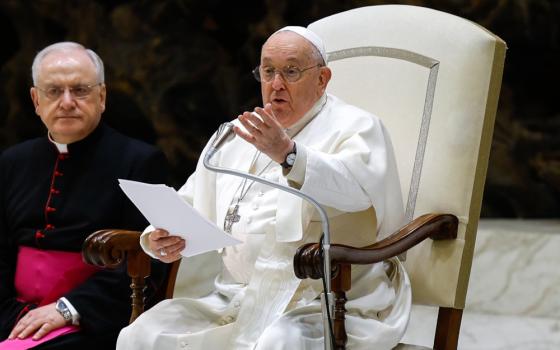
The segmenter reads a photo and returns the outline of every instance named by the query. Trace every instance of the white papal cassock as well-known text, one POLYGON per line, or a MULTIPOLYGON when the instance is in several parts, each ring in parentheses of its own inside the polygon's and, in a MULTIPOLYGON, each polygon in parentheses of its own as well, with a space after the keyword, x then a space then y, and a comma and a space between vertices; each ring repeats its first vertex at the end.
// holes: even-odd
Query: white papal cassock
MULTIPOLYGON (((161 349, 323 349, 323 331, 319 295, 322 290, 321 281, 296 279, 293 270, 293 256, 297 248, 305 242, 317 242, 321 233, 320 218, 313 207, 293 195, 256 183, 233 176, 211 172, 204 168, 201 158, 196 170, 179 193, 202 214, 222 227, 229 207, 238 203, 240 220, 232 226, 232 234, 245 243, 216 252, 182 260, 173 300, 165 300, 146 312, 120 333, 117 345, 118 350, 161 349)), ((361 246, 365 246, 388 234, 403 224, 403 205, 393 152, 387 132, 377 117, 345 103, 326 93, 301 120, 288 130, 288 134, 296 141, 298 152, 296 162, 289 174, 283 174, 282 167, 238 137, 226 144, 213 158, 213 162, 223 167, 253 172, 270 180, 294 186, 318 200, 329 212, 332 242, 361 246)), ((404 334, 410 312, 411 294, 408 278, 401 264, 395 259, 383 264, 355 267, 352 271, 352 288, 348 295, 346 323, 349 349, 392 349, 404 334)))

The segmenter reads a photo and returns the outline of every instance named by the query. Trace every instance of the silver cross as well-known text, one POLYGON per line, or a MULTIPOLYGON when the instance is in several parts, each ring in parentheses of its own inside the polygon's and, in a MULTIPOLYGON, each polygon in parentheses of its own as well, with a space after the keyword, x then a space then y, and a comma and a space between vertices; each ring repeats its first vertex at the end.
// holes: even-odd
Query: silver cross
POLYGON ((237 203, 233 208, 230 206, 225 217, 224 226, 224 231, 230 234, 231 234, 233 224, 240 221, 240 215, 238 215, 239 206, 237 203))

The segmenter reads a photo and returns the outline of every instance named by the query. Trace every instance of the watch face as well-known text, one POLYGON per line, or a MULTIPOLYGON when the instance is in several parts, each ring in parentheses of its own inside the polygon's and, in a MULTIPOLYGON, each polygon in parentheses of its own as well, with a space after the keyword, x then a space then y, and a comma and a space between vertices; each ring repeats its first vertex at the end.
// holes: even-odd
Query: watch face
POLYGON ((296 154, 294 153, 290 153, 286 158, 286 163, 288 163, 288 165, 293 166, 295 162, 296 156, 296 154))
POLYGON ((66 305, 63 301, 59 300, 56 304, 55 306, 56 310, 60 313, 65 320, 66 321, 68 322, 72 320, 72 315, 70 311, 66 305))
POLYGON ((295 144, 294 142, 292 151, 286 155, 285 161, 281 163, 281 166, 286 169, 290 168, 294 165, 296 157, 296 152, 297 154, 296 147, 296 142, 295 144))

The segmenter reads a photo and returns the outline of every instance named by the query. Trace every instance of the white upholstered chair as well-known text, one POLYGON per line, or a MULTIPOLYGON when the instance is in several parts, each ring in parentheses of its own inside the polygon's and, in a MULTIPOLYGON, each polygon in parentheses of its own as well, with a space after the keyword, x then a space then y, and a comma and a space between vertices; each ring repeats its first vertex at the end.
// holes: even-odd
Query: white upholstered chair
MULTIPOLYGON (((405 266, 410 276, 414 303, 438 306, 439 312, 434 349, 456 349, 469 278, 503 68, 506 46, 502 40, 477 24, 453 15, 422 7, 399 5, 384 5, 358 8, 330 16, 309 25, 325 42, 333 75, 328 91, 344 100, 374 113, 382 119, 391 136, 397 160, 408 225, 387 240, 370 247, 368 251, 332 246, 331 253, 333 264, 341 271, 347 269, 349 263, 370 263, 400 254, 415 244, 422 241, 406 252, 405 266), (439 213, 452 215, 422 215, 439 213)), ((296 258, 296 274, 302 278, 308 277, 317 278, 321 273, 316 244, 301 247, 296 258)), ((343 322, 344 291, 349 290, 349 277, 341 277, 339 272, 332 288, 338 288, 339 303, 335 328, 337 347, 343 348, 345 337, 343 322)), ((413 346, 401 344, 397 349, 417 349, 413 346)))
MULTIPOLYGON (((345 346, 344 313, 344 299, 350 285, 349 267, 351 263, 373 263, 407 251, 406 267, 411 279, 414 303, 439 306, 439 314, 433 349, 456 349, 468 283, 502 73, 506 47, 504 42, 483 28, 462 18, 425 8, 399 5, 385 5, 359 8, 334 15, 313 23, 308 27, 324 38, 333 75, 328 91, 347 101, 380 116, 391 135, 396 154, 407 218, 410 223, 388 238, 365 249, 331 246, 331 257, 338 272, 333 280, 333 289, 338 300, 335 312, 335 335, 338 349, 345 346)), ((144 277, 149 276, 149 259, 139 247, 139 232, 108 230, 93 233, 84 244, 83 254, 86 261, 101 266, 116 266, 128 258, 128 271, 133 280, 133 310, 131 322, 144 310, 143 295, 144 277)), ((317 243, 300 248, 294 259, 296 274, 302 278, 319 278, 322 273, 321 253, 317 243)), ((172 295, 178 263, 174 263, 167 290, 162 290, 159 298, 168 298, 172 295)), ((400 344, 398 350, 416 348, 400 344)))

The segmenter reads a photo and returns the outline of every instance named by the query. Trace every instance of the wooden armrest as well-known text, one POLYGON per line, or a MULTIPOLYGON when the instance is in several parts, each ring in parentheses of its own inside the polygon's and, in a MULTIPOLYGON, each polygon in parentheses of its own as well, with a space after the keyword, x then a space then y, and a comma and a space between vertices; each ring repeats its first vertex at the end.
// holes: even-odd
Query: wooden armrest
POLYGON ((133 311, 129 322, 132 322, 143 312, 145 307, 144 302, 145 278, 149 276, 151 271, 151 259, 142 249, 140 245, 140 238, 141 232, 137 231, 117 230, 101 230, 94 233, 87 237, 82 247, 82 255, 85 262, 89 264, 105 268, 115 268, 126 262, 127 272, 131 278, 132 300, 133 311))
MULTIPOLYGON (((347 335, 344 321, 345 317, 346 292, 351 289, 351 264, 373 264, 401 254, 429 237, 435 240, 456 239, 459 220, 454 215, 446 214, 428 214, 417 218, 388 237, 371 245, 362 248, 358 248, 337 244, 331 244, 330 251, 332 266, 331 274, 332 290, 334 297, 334 340, 336 349, 346 349, 347 335)), ((301 279, 307 278, 318 279, 323 276, 323 254, 321 245, 317 243, 310 243, 302 246, 298 249, 294 257, 294 270, 297 277, 301 279)))
POLYGON ((82 252, 84 261, 89 264, 105 268, 115 268, 124 262, 128 253, 136 254, 142 250, 139 239, 142 232, 136 231, 118 230, 114 230, 103 230, 97 231, 87 237, 82 248, 82 252))
MULTIPOLYGON (((458 221, 456 216, 449 214, 426 214, 415 219, 393 234, 382 240, 366 247, 360 248, 337 244, 331 244, 330 254, 333 265, 340 264, 373 264, 401 254, 429 237, 435 240, 455 239, 457 235, 458 221)), ((322 277, 323 273, 322 250, 319 243, 310 243, 302 246, 298 249, 294 257, 294 268, 296 276, 301 279, 308 278, 317 279, 322 277)))

